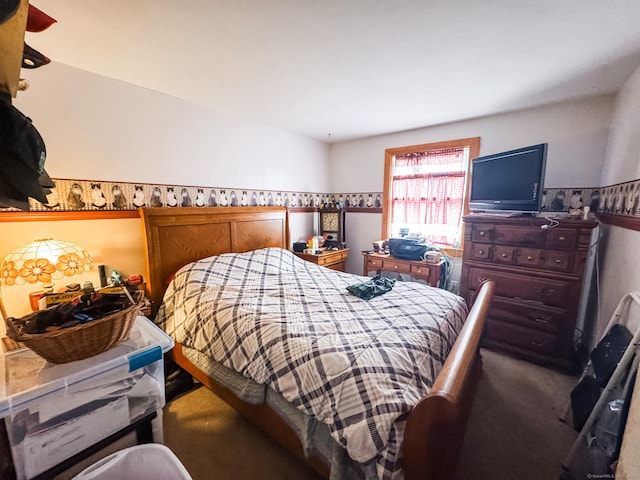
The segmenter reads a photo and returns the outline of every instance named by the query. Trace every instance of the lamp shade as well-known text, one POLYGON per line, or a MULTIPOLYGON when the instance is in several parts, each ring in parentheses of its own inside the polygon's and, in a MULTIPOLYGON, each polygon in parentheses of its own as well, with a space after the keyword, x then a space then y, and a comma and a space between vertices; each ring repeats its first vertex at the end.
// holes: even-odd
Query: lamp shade
POLYGON ((87 251, 78 244, 50 239, 41 239, 19 248, 11 252, 4 258, 0 267, 0 283, 4 286, 45 283, 50 283, 56 280, 82 274, 93 269, 93 261, 87 251))

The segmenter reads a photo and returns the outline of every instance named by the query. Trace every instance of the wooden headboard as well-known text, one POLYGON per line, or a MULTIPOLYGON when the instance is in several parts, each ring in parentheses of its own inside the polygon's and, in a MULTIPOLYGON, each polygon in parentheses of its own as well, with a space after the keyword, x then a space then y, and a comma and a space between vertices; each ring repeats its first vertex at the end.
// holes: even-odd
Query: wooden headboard
POLYGON ((144 208, 140 209, 144 232, 147 272, 147 292, 152 303, 152 318, 157 312, 171 276, 181 267, 193 261, 222 253, 243 252, 266 247, 289 248, 288 216, 286 207, 183 207, 179 208, 144 208))

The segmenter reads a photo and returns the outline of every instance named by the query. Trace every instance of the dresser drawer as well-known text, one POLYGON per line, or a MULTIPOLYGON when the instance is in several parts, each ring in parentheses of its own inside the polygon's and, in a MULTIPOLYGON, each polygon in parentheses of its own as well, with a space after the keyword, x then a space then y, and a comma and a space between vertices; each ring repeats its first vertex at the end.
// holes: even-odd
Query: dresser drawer
POLYGON ((390 271, 399 273, 403 273, 410 274, 411 272, 411 265, 408 263, 401 263, 397 261, 393 260, 386 260, 386 258, 383 262, 383 269, 386 271, 390 271))
POLYGON ((324 266, 330 265, 332 264, 341 262, 341 257, 339 256, 335 256, 331 255, 333 256, 322 256, 317 259, 317 265, 324 266))
POLYGON ((543 250, 527 248, 519 248, 517 252, 516 261, 516 265, 521 266, 535 268, 541 268, 544 264, 544 252, 543 250))
POLYGON ((526 300, 536 301, 547 305, 551 305, 563 307, 568 305, 572 288, 572 281, 566 281, 536 277, 523 274, 514 274, 503 272, 499 272, 489 269, 477 268, 473 267, 469 269, 468 285, 470 290, 477 290, 482 282, 487 279, 495 281, 495 295, 506 297, 517 297, 526 300))
POLYGON ((509 246, 503 245, 496 245, 492 247, 493 253, 492 259, 494 263, 506 265, 510 265, 514 264, 516 257, 517 250, 516 247, 509 246))
POLYGON ((566 272, 571 270, 571 265, 573 256, 573 252, 554 251, 535 249, 523 248, 519 248, 516 255, 516 265, 524 267, 537 268, 551 270, 561 272, 566 272))
POLYGON ((571 251, 575 249, 578 235, 576 230, 553 228, 554 229, 547 229, 546 248, 553 250, 558 250, 571 251))
POLYGON ((493 233, 493 243, 497 244, 528 247, 535 248, 543 248, 545 245, 545 231, 541 229, 533 229, 528 226, 495 225, 493 233))
POLYGON ((560 337, 552 333, 542 331, 524 327, 499 321, 489 318, 486 324, 485 331, 486 338, 497 342, 504 343, 529 350, 538 353, 553 356, 557 356, 561 350, 560 337))
POLYGON ((473 243, 471 247, 471 258, 474 260, 485 261, 489 261, 490 257, 491 249, 491 245, 482 243, 473 243))
POLYGON ((368 270, 377 270, 381 269, 383 264, 383 260, 379 259, 369 258, 367 262, 367 266, 368 270))
POLYGON ((410 274, 413 276, 420 277, 418 276, 427 277, 429 276, 429 267, 427 264, 423 265, 412 265, 414 264, 410 265, 410 274))
POLYGON ((317 260, 317 265, 324 266, 330 263, 333 263, 336 259, 333 257, 319 257, 317 260))
POLYGON ((528 303, 518 300, 495 296, 492 301, 489 316, 493 318, 501 320, 507 323, 512 323, 537 329, 550 332, 557 332, 566 330, 565 326, 567 321, 567 309, 543 305, 528 303))
POLYGON ((337 262, 326 265, 327 268, 338 271, 345 272, 346 270, 346 262, 344 261, 340 261, 342 262, 337 262))
POLYGON ((544 257, 543 268, 556 271, 562 272, 566 272, 571 271, 572 265, 572 260, 574 256, 572 252, 554 251, 544 251, 544 257))
POLYGON ((471 237, 473 242, 493 243, 493 236, 494 226, 478 225, 473 225, 471 237))
POLYGON ((344 250, 345 251, 334 251, 330 253, 326 253, 319 257, 318 262, 319 265, 323 265, 335 263, 339 262, 343 262, 347 259, 348 255, 348 251, 344 250))

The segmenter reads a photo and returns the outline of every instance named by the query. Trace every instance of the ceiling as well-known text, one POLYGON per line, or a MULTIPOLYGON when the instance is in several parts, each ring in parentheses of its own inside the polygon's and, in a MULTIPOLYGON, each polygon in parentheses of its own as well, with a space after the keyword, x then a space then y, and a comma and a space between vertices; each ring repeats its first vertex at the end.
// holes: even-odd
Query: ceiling
POLYGON ((174 96, 221 112, 230 113, 329 143, 456 121, 617 91, 640 63, 640 1, 634 0, 315 0, 63 0, 31 0, 34 5, 59 21, 43 33, 26 33, 26 42, 57 62, 174 96))

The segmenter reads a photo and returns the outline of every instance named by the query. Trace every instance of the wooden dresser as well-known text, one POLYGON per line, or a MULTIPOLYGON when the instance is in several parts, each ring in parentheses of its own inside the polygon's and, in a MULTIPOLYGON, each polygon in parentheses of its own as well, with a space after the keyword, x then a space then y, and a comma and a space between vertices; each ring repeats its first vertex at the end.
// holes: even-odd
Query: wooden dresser
POLYGON ((465 216, 465 238, 461 282, 461 293, 470 305, 481 282, 487 279, 495 280, 496 288, 482 342, 483 346, 502 351, 536 363, 571 370, 575 369, 574 335, 582 294, 585 269, 593 230, 599 224, 590 220, 561 220, 552 227, 547 219, 528 217, 501 217, 485 215, 465 216))
POLYGON ((409 275, 414 278, 423 280, 433 287, 439 287, 441 272, 444 264, 443 260, 437 263, 428 263, 422 260, 404 260, 395 258, 389 254, 362 252, 364 260, 363 275, 367 276, 370 271, 375 271, 379 274, 383 271, 392 272, 409 275))
POLYGON ((349 250, 348 248, 337 250, 326 250, 319 254, 310 254, 299 252, 294 252, 295 255, 307 261, 335 270, 344 272, 349 250))

